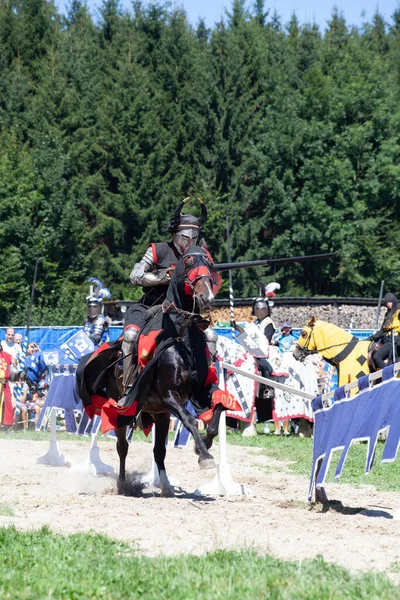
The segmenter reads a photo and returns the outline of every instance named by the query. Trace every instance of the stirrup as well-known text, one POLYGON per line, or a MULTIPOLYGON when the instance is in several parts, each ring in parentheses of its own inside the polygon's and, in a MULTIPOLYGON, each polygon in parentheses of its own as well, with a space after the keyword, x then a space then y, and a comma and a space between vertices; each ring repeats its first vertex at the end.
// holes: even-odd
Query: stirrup
POLYGON ((119 408, 124 408, 126 405, 126 400, 128 396, 129 388, 128 389, 128 390, 124 392, 122 396, 119 398, 117 403, 119 408))
POLYGON ((128 366, 127 373, 123 372, 122 377, 122 385, 124 392, 122 393, 127 394, 129 390, 135 382, 137 378, 138 372, 138 365, 136 361, 136 364, 132 364, 128 366))

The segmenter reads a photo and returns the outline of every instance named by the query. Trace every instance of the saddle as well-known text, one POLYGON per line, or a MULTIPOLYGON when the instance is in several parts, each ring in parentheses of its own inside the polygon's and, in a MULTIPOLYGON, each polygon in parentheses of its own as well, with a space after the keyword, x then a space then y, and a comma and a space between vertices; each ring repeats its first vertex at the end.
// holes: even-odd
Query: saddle
POLYGON ((143 326, 142 331, 146 326, 148 321, 152 319, 161 309, 162 308, 162 304, 157 304, 147 309, 144 316, 146 321, 145 325, 143 326))
MULTIPOLYGON (((381 348, 382 344, 381 342, 371 342, 368 352, 368 363, 370 367, 370 371, 373 372, 379 370, 374 361, 374 357, 377 351, 381 348)), ((400 355, 400 344, 396 344, 396 354, 398 358, 400 355)), ((384 361, 386 365, 392 364, 391 358, 384 361)))
POLYGON ((368 351, 368 364, 371 372, 374 372, 378 370, 374 361, 374 357, 378 349, 382 346, 382 342, 376 342, 372 341, 370 345, 368 351))

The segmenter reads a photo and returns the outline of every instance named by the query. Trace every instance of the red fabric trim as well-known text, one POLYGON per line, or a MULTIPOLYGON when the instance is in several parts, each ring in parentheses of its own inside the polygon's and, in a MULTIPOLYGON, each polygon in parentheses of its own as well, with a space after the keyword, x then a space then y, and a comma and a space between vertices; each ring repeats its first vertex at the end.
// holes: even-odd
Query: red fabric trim
POLYGON ((271 374, 272 376, 288 378, 290 374, 286 372, 282 372, 272 371, 271 374))
POLYGON ((190 286, 189 282, 186 280, 185 279, 184 286, 184 292, 186 296, 192 297, 193 291, 191 287, 190 286))
POLYGON ((95 415, 99 415, 101 414, 101 410, 103 406, 107 401, 107 399, 105 396, 95 395, 91 395, 90 397, 91 403, 89 406, 85 407, 85 411, 89 417, 89 418, 93 418, 95 415))
POLYGON ((149 433, 150 433, 152 428, 154 424, 153 422, 149 427, 145 428, 142 428, 142 430, 146 437, 148 437, 149 433))
POLYGON ((84 409, 89 418, 92 419, 95 415, 95 411, 93 406, 91 405, 87 406, 85 406, 84 409))
POLYGON ((153 330, 155 331, 150 331, 148 335, 144 335, 140 336, 139 340, 138 349, 138 358, 140 366, 143 367, 148 363, 153 356, 156 349, 156 338, 161 330, 153 330))
POLYGON ((218 384, 218 377, 216 368, 214 364, 211 364, 208 370, 208 372, 206 380, 204 384, 204 387, 212 383, 218 384))
POLYGON ((10 376, 10 368, 12 360, 12 357, 8 352, 4 351, 0 351, 0 371, 1 369, 0 377, 3 379, 8 379, 10 376))
POLYGON ((209 270, 206 266, 202 266, 200 265, 190 271, 187 277, 188 280, 192 282, 198 279, 202 276, 209 276, 210 274, 209 270))
POLYGON ((211 422, 214 410, 212 408, 200 414, 198 417, 201 420, 205 423, 208 424, 211 422))
POLYGON ((104 396, 96 395, 92 395, 91 398, 91 403, 96 411, 96 409, 101 409, 106 402, 107 402, 107 398, 104 396))
POLYGON ((140 331, 140 327, 138 325, 134 324, 128 324, 124 327, 124 331, 129 329, 132 328, 137 329, 135 330, 140 331))
POLYGON ((107 433, 108 431, 116 429, 118 425, 118 416, 120 415, 128 417, 137 415, 138 402, 135 400, 132 405, 123 408, 119 407, 117 403, 114 399, 111 398, 102 404, 101 411, 101 433, 107 433))
POLYGON ((117 403, 114 399, 110 399, 103 404, 101 411, 101 433, 103 434, 108 432, 108 431, 116 429, 117 427, 118 410, 117 403))
POLYGON ((241 411, 242 407, 238 401, 230 392, 223 390, 217 389, 212 395, 212 406, 214 407, 218 404, 222 404, 225 408, 231 411, 241 411))
POLYGON ((136 399, 132 404, 132 405, 125 407, 118 407, 118 414, 120 414, 124 416, 136 416, 137 413, 138 403, 136 399))
POLYGON ((206 423, 208 423, 211 421, 214 411, 216 405, 221 404, 229 411, 242 411, 242 408, 240 404, 237 400, 230 392, 219 389, 213 392, 211 401, 212 407, 208 410, 201 414, 197 417, 206 423))
POLYGON ((238 367, 238 368, 242 366, 242 364, 246 362, 247 361, 243 358, 239 358, 232 364, 237 367, 238 367))
POLYGON ((153 243, 152 243, 148 246, 151 247, 154 261, 155 261, 155 264, 158 264, 158 258, 156 249, 156 245, 153 243))
POLYGON ((3 403, 3 418, 2 423, 3 425, 12 426, 14 423, 14 409, 12 405, 11 395, 10 388, 8 382, 6 382, 3 389, 4 398, 3 403))

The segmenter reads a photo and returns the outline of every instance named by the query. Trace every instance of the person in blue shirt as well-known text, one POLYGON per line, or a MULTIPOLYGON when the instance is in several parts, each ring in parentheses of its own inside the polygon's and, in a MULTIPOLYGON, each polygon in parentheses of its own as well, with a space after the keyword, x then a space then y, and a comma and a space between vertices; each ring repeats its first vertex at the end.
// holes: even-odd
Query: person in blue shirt
POLYGON ((48 373, 48 369, 44 359, 43 353, 35 342, 30 342, 27 348, 25 364, 25 369, 26 381, 30 388, 36 390, 44 385, 48 385, 48 381, 42 376, 48 373))
POLYGON ((295 343, 295 338, 292 334, 292 328, 290 322, 283 322, 280 333, 274 336, 272 343, 275 345, 277 345, 281 353, 290 352, 294 343, 295 343))

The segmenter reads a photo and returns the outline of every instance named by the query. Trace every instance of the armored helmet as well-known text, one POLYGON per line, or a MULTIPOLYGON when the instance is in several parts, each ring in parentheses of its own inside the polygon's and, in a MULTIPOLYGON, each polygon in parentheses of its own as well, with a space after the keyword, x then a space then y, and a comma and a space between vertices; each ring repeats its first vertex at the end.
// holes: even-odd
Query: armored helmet
POLYGON ((173 243, 180 254, 188 247, 197 245, 199 236, 203 225, 207 218, 207 210, 203 201, 199 197, 198 200, 201 206, 201 213, 200 217, 196 217, 189 214, 182 214, 181 211, 184 206, 191 198, 187 197, 177 206, 167 228, 169 232, 173 233, 173 243))
POLYGON ((274 303, 272 299, 276 296, 275 290, 280 289, 280 284, 275 282, 270 283, 266 285, 261 282, 258 283, 259 289, 259 297, 254 298, 252 308, 252 315, 254 316, 260 321, 271 315, 271 308, 274 303))
POLYGON ((92 284, 91 287, 90 295, 86 297, 88 305, 88 316, 90 320, 101 314, 103 309, 103 301, 110 298, 111 294, 110 290, 104 287, 101 281, 94 277, 89 277, 88 282, 92 284))

